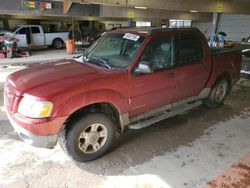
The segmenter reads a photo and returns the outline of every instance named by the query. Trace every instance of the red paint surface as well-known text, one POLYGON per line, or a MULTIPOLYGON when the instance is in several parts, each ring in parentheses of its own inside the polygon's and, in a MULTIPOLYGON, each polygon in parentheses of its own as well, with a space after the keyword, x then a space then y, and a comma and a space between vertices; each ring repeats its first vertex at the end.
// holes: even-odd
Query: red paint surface
POLYGON ((63 60, 44 64, 16 72, 10 75, 7 79, 5 97, 8 95, 11 100, 6 106, 6 108, 16 122, 23 127, 38 135, 49 135, 60 131, 64 120, 77 110, 83 107, 91 104, 104 102, 112 104, 117 110, 121 114, 128 112, 130 117, 182 99, 197 95, 201 92, 203 88, 212 86, 220 75, 225 72, 233 79, 239 78, 241 56, 239 52, 233 52, 229 54, 212 57, 205 38, 199 31, 198 35, 201 37, 205 53, 204 57, 199 64, 190 65, 183 67, 179 67, 150 74, 138 76, 133 76, 132 71, 137 64, 143 51, 148 44, 152 37, 161 35, 163 37, 175 35, 176 36, 180 33, 192 34, 192 30, 170 30, 154 32, 151 36, 144 33, 138 33, 133 30, 117 30, 113 32, 129 32, 144 36, 145 39, 136 56, 127 69, 121 70, 109 70, 85 63, 79 63, 72 60, 63 60), (17 113, 18 105, 21 99, 25 95, 35 96, 40 100, 47 100, 53 103, 53 108, 52 117, 44 120, 32 120, 21 116, 17 113), (176 74, 172 79, 167 76, 170 73, 176 74))

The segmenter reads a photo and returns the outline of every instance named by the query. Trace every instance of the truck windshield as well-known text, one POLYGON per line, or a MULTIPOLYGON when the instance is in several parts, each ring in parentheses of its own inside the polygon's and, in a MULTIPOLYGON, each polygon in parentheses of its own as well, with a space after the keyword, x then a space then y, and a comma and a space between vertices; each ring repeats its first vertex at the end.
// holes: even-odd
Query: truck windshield
POLYGON ((117 68, 126 68, 134 58, 144 39, 144 37, 128 33, 124 34, 110 33, 108 33, 98 40, 94 45, 90 47, 86 53, 85 61, 108 68, 108 69, 117 68))

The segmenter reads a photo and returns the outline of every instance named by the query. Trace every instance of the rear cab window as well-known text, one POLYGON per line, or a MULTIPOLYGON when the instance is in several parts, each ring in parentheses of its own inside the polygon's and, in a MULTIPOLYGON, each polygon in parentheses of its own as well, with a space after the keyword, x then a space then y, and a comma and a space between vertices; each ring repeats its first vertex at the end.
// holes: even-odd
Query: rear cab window
POLYGON ((40 31, 39 27, 31 27, 31 31, 33 34, 37 34, 41 32, 40 31))
POLYGON ((202 43, 201 38, 200 36, 192 33, 192 34, 187 35, 181 34, 177 37, 175 41, 176 49, 176 55, 175 53, 176 59, 176 64, 179 66, 184 66, 192 64, 200 63, 204 56, 204 51, 202 43))

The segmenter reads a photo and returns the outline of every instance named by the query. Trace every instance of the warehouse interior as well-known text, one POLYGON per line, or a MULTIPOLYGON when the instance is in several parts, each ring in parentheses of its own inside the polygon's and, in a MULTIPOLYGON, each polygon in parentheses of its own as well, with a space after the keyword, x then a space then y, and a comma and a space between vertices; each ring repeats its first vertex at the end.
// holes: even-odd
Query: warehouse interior
POLYGON ((9 0, 0 2, 0 187, 47 187, 124 188, 250 188, 250 16, 250 0, 68 0, 9 0), (170 58, 168 66, 161 65, 162 61, 166 62, 170 58), (12 43, 6 40, 8 35, 12 37, 12 43), (158 54, 157 58, 150 59, 152 54, 158 54), (156 61, 159 65, 157 70, 153 65, 156 61), (188 42, 181 41, 190 35, 188 42), (122 48, 128 44, 128 52, 122 48), (43 109, 36 117, 39 107, 43 109), (171 56, 162 56, 166 52, 171 56), (47 116, 38 116, 47 112, 47 116), (37 42, 38 34, 41 41, 37 42), (184 55, 181 59, 181 49, 184 55), (119 40, 124 42, 121 46, 119 40), (124 51, 124 57, 120 57, 124 51), (29 99, 32 103, 24 100, 29 99))

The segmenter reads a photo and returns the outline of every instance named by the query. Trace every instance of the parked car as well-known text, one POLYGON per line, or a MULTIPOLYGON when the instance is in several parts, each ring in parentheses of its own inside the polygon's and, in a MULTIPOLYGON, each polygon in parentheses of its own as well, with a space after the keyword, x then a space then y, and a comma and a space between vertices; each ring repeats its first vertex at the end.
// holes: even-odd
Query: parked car
POLYGON ((241 74, 243 77, 249 78, 250 76, 250 49, 243 49, 242 52, 243 59, 242 63, 241 74))
POLYGON ((0 30, 0 54, 4 46, 4 42, 5 40, 4 35, 10 33, 9 31, 4 30, 0 30))
POLYGON ((26 142, 35 146, 51 148, 55 146, 59 137, 66 152, 75 160, 80 162, 93 160, 101 156, 108 151, 117 139, 117 133, 122 133, 125 128, 139 129, 172 116, 185 112, 204 103, 210 107, 217 107, 222 105, 232 86, 236 83, 240 76, 241 62, 242 58, 241 51, 233 50, 215 49, 211 51, 203 34, 198 30, 193 28, 187 29, 159 29, 153 28, 141 29, 118 29, 107 33, 86 51, 86 55, 71 59, 66 59, 36 66, 16 72, 7 77, 4 90, 4 103, 9 120, 21 138, 26 142))
POLYGON ((250 42, 250 36, 246 37, 248 38, 243 38, 241 42, 243 44, 249 44, 250 42))
POLYGON ((242 68, 241 67, 241 72, 240 72, 243 77, 250 78, 250 63, 249 59, 247 60, 248 59, 243 59, 242 68))
POLYGON ((14 32, 15 36, 18 40, 18 47, 34 47, 47 46, 51 46, 56 49, 60 49, 64 47, 64 41, 68 39, 68 32, 47 33, 44 33, 42 26, 38 25, 27 25, 25 26, 17 27, 14 32))
POLYGON ((250 57, 250 49, 246 48, 248 49, 243 49, 242 52, 242 56, 248 58, 250 57))
POLYGON ((5 33, 9 33, 9 31, 5 30, 0 30, 0 37, 3 37, 5 33))

